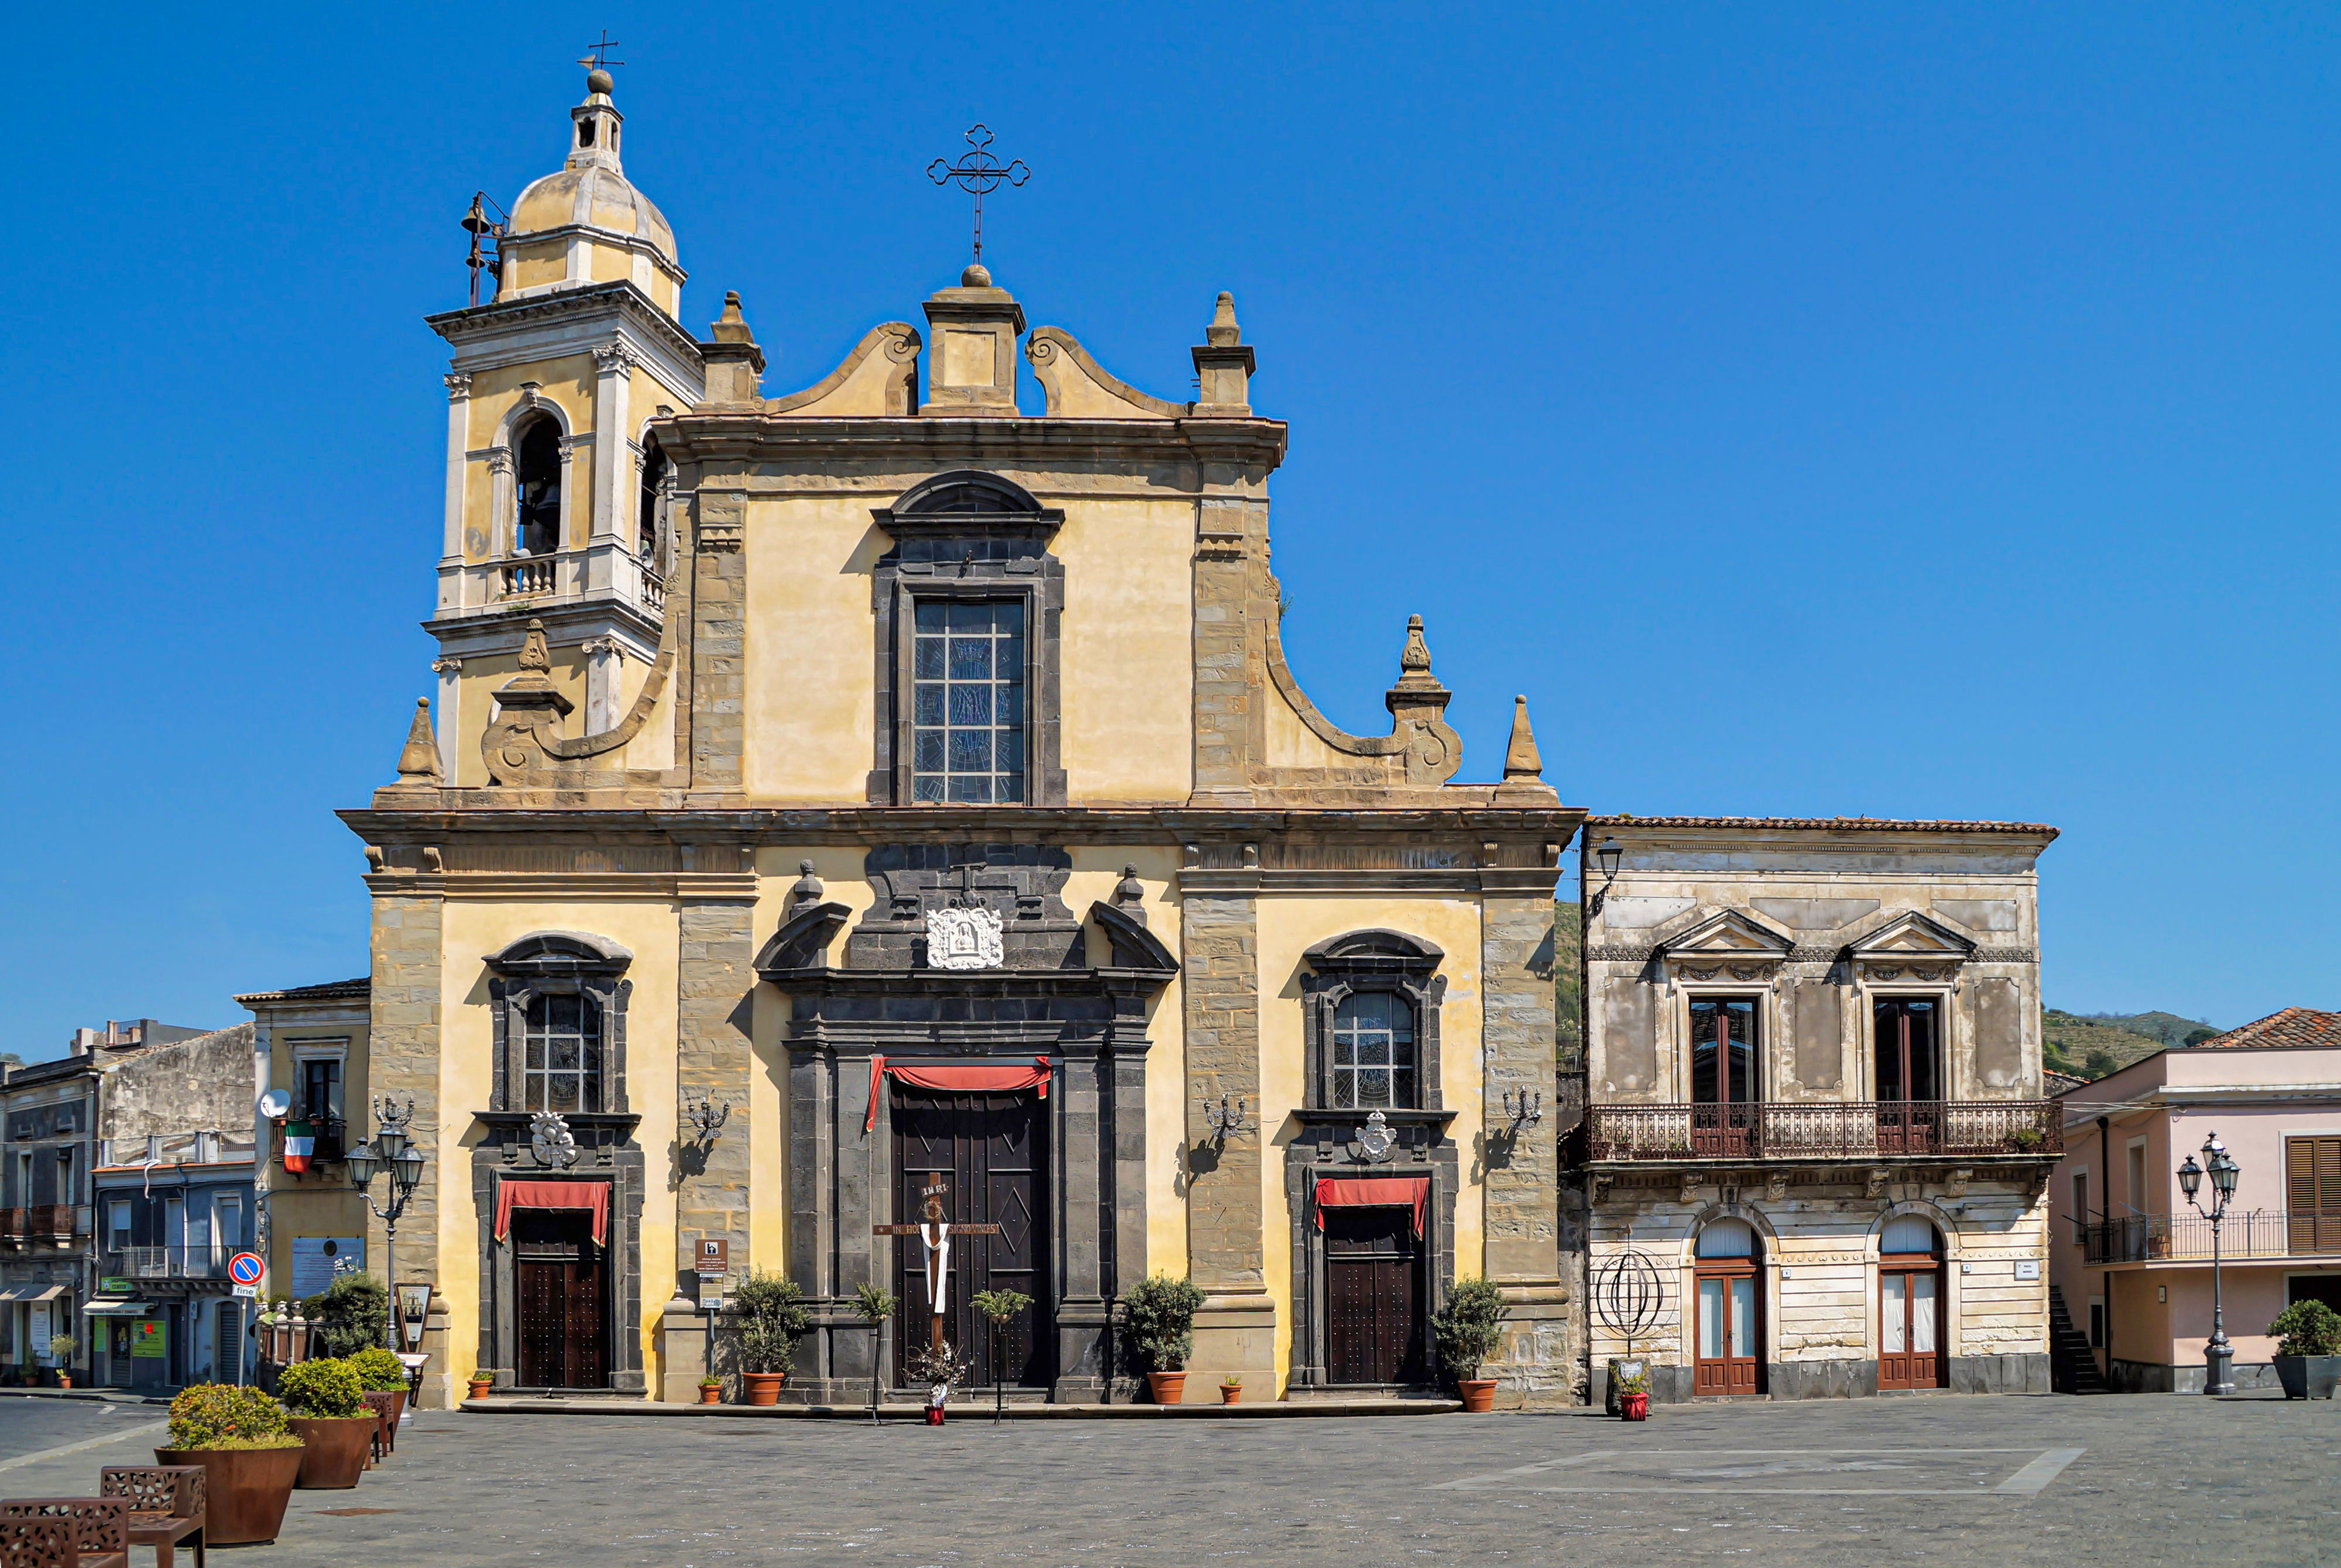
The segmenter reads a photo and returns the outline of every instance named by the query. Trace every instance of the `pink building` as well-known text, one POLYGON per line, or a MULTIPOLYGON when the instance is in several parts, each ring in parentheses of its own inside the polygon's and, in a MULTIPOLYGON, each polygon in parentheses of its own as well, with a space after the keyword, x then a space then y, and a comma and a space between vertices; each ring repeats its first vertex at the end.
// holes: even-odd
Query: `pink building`
POLYGON ((2213 1317, 2212 1229, 2182 1195, 2176 1170, 2215 1132, 2242 1170, 2220 1232, 2226 1323, 2238 1389, 2273 1384, 2274 1341, 2261 1332, 2289 1301, 2313 1297, 2341 1310, 2341 1013, 2289 1008, 2191 1047, 2164 1050, 2104 1078, 2060 1092, 2066 1152, 2050 1178, 2052 1323, 2060 1330, 2058 1385, 2087 1389, 2098 1379, 2117 1391, 2201 1393, 2213 1317))

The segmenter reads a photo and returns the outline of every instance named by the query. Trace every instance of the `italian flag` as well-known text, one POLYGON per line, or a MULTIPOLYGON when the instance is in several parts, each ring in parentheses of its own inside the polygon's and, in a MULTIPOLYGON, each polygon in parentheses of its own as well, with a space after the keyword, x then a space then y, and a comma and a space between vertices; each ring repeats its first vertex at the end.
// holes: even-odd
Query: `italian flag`
POLYGON ((310 1166, 314 1142, 313 1125, 304 1120, 296 1119, 286 1122, 284 1130, 283 1166, 288 1172, 296 1173, 305 1172, 310 1166))

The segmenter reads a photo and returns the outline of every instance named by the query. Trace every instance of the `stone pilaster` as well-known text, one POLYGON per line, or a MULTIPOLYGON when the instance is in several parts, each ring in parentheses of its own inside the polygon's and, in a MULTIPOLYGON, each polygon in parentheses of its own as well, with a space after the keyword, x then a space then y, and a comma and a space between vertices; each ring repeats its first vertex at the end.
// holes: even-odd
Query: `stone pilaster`
MULTIPOLYGON (((754 986, 752 888, 727 896, 706 888, 679 903, 675 1091, 679 1108, 706 1097, 731 1107, 728 1119, 711 1146, 677 1143, 675 1293, 687 1298, 696 1295, 695 1262, 702 1239, 725 1238, 734 1277, 754 1265, 776 1271, 785 1268, 782 1257, 751 1258, 749 1238, 752 1046, 747 1001, 754 986)), ((733 869, 746 853, 737 845, 687 846, 687 852, 706 872, 733 869)), ((640 1139, 653 1149, 682 1131, 645 1126, 640 1139)))
POLYGON ((702 492, 699 495, 696 552, 692 563, 690 784, 694 794, 737 795, 742 789, 745 638, 744 496, 734 492, 702 492))
POLYGON ((1574 1400, 1583 1307, 1574 1278, 1562 1273, 1558 1162, 1553 869, 1488 868, 1482 870, 1483 1087, 1487 1144, 1484 1273, 1499 1285, 1511 1307, 1503 1339, 1485 1373, 1498 1378, 1507 1403, 1556 1404, 1574 1400), (1505 1096, 1539 1106, 1542 1119, 1514 1131, 1505 1096))
POLYGON ((1209 486, 1198 503, 1193 585, 1194 789, 1199 800, 1220 804, 1250 803, 1251 765, 1264 751, 1265 716, 1258 707, 1268 692, 1267 630, 1275 613, 1274 584, 1267 568, 1267 505, 1239 493, 1211 493, 1221 487, 1209 486))
MULTIPOLYGON (((370 1097, 413 1105, 409 1134, 423 1157, 423 1174, 398 1222, 396 1256, 386 1256, 386 1226, 368 1214, 367 1266, 386 1283, 440 1279, 443 1248, 472 1249, 473 1236, 442 1236, 442 1193, 451 1180, 459 1191, 469 1189, 469 1156, 460 1144, 472 1107, 442 1106, 439 1091, 443 897, 440 876, 388 870, 365 878, 373 895, 368 1084, 370 1097), (442 1168, 443 1150, 462 1166, 452 1176, 442 1168)), ((471 1367, 452 1368, 442 1334, 443 1349, 424 1370, 421 1396, 424 1408, 451 1408, 459 1396, 455 1375, 471 1367)), ((374 1125, 371 1107, 347 1106, 351 1137, 371 1136, 374 1125)), ((388 1178, 377 1177, 374 1196, 383 1197, 388 1178)), ((456 1361, 472 1353, 457 1346, 456 1361)))
POLYGON ((1208 1297, 1196 1320, 1190 1388, 1206 1395, 1220 1374, 1241 1373, 1259 1386, 1267 1383, 1274 1366, 1274 1311, 1265 1287, 1260 1080, 1259 1008, 1260 989, 1255 898, 1249 894, 1190 894, 1182 904, 1190 1275, 1208 1297), (1202 1116, 1203 1101, 1216 1107, 1223 1097, 1246 1102, 1245 1126, 1223 1139, 1213 1137, 1202 1116))

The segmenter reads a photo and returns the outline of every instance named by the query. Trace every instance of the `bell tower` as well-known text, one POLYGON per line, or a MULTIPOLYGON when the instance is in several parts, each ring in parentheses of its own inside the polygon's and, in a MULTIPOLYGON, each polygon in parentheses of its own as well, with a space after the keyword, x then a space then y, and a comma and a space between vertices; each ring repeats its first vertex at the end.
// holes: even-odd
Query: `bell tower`
MULTIPOLYGON (((671 470, 646 426, 662 412, 690 409, 704 400, 706 367, 701 346, 677 320, 684 275, 667 220, 628 180, 622 161, 623 125, 609 71, 596 65, 570 115, 562 165, 522 191, 497 250, 493 300, 427 318, 449 346, 445 515, 435 612, 426 627, 441 640, 434 725, 443 785, 467 787, 488 783, 477 748, 497 689, 520 674, 524 647, 538 661, 533 671, 573 710, 582 736, 613 729, 649 680, 661 643, 673 551, 669 494, 671 470)), ((645 726, 611 765, 664 767, 672 739, 645 726)))

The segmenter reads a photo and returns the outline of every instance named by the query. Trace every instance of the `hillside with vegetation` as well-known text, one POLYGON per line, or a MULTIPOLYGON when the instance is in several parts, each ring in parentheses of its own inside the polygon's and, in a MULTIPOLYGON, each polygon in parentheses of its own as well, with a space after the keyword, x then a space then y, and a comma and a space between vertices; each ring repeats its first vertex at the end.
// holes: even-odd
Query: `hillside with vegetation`
POLYGON ((2207 1021, 2159 1011, 2128 1015, 2102 1014, 2076 1015, 2051 1008, 2043 1010, 2044 1061, 2048 1069, 2091 1079, 2102 1077, 2163 1049, 2191 1045, 2219 1032, 2207 1021))

